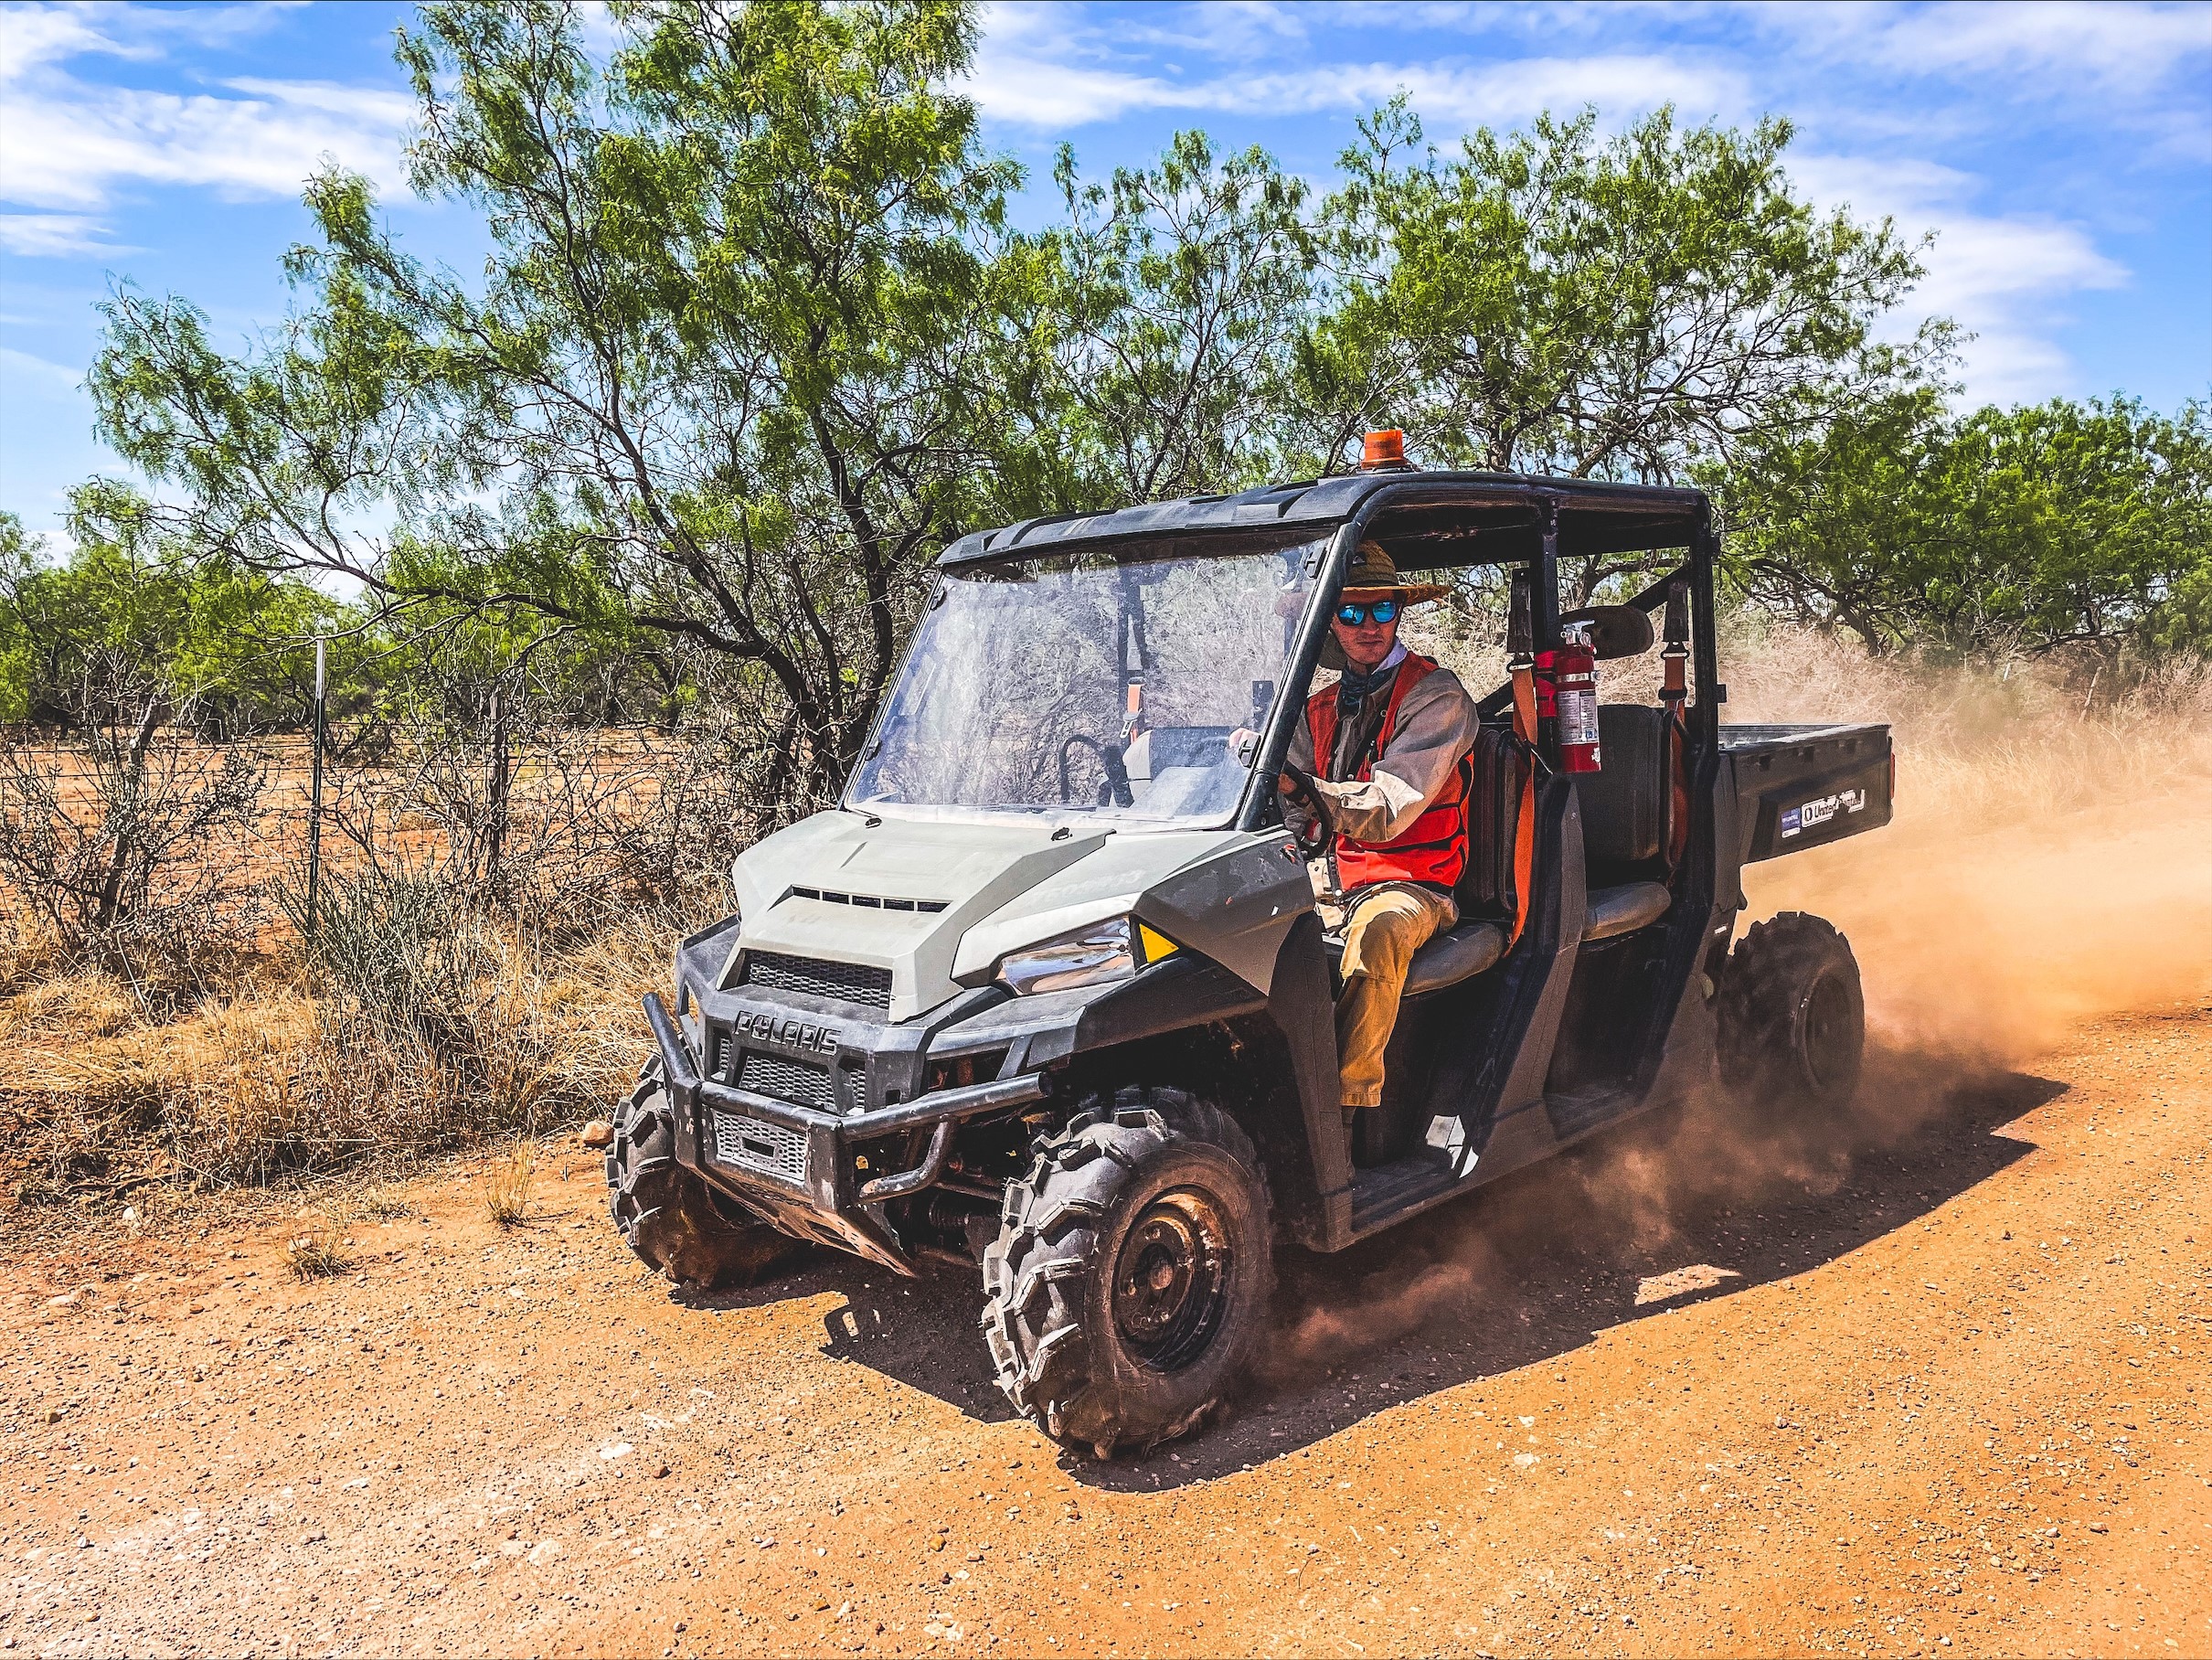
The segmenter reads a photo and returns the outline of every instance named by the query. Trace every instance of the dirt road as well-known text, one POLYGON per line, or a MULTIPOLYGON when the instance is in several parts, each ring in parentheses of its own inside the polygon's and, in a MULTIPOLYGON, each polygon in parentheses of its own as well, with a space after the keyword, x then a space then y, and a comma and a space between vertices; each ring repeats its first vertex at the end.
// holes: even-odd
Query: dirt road
POLYGON ((0 1651, 45 1655, 886 1653, 1377 1655, 1411 1653, 2212 1655, 2212 792, 2191 786, 1986 833, 1957 812, 1760 868, 1756 904, 1822 909, 1853 935, 1883 1041, 1849 1122, 1787 1129, 1714 1105, 1632 1126, 1338 1259, 1288 1259, 1271 1357, 1229 1419, 1142 1463, 1075 1462, 1006 1412, 984 1363, 972 1279, 911 1284, 839 1259, 748 1293, 694 1299, 646 1277, 612 1234, 592 1156, 549 1159, 533 1226, 501 1231, 465 1169, 417 1182, 353 1225, 357 1273, 302 1284, 285 1272, 286 1206, 31 1239, 11 1211, 0 1325, 0 1651))
POLYGON ((465 1173, 406 1188, 407 1212, 357 1222, 358 1274, 300 1285, 282 1267, 282 1218, 173 1237, 107 1236, 16 1258, 5 1307, 5 1442, 0 1471, 0 1645, 29 1654, 883 1652, 1395 1654, 1418 1651, 2202 1655, 2212 1650, 2212 1367, 2211 1019, 2197 1001, 2088 1025, 2031 1064, 1977 1072, 1892 1052, 1879 1058, 1860 1120, 1807 1139, 1696 1115, 1620 1135, 1345 1259, 1291 1263, 1277 1360, 1228 1421, 1144 1463, 1072 1462, 1008 1415, 989 1383, 968 1283, 905 1284, 850 1261, 822 1261, 771 1289, 695 1300, 643 1277, 610 1232, 586 1155, 546 1172, 544 1218, 510 1233, 488 1223, 465 1173))

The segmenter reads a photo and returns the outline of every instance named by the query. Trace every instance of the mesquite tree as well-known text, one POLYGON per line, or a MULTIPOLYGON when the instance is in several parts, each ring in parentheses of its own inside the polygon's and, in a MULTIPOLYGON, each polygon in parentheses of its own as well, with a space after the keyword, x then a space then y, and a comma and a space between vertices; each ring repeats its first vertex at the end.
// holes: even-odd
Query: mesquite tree
MULTIPOLYGON (((1664 109, 1603 140, 1590 112, 1567 121, 1542 116, 1522 135, 1474 131, 1451 156, 1424 146, 1420 125, 1402 98, 1364 122, 1326 212, 1336 303, 1314 324, 1300 358, 1324 457, 1339 456, 1366 426, 1398 424, 1430 463, 1651 483, 1684 483, 1695 464, 1725 460, 1743 437, 1810 419, 1939 356, 1949 335, 1940 325, 1906 348, 1876 346, 1871 329, 1920 275, 1914 255, 1888 223, 1864 227, 1841 211, 1822 216, 1796 196, 1781 163, 1790 124, 1771 119, 1747 133, 1707 127, 1681 130, 1664 109)), ((1589 560, 1579 574, 1584 595, 1636 563, 1589 560)))
POLYGON ((937 88, 973 49, 973 17, 956 5, 618 6, 621 43, 602 73, 569 6, 455 3, 428 6, 399 44, 421 106, 409 166, 417 193, 474 205, 489 224, 492 251, 480 279, 418 261, 378 218, 364 180, 328 171, 307 188, 320 239, 291 258, 305 304, 261 350, 224 356, 191 306, 118 293, 92 384, 109 442, 147 473, 182 486, 191 537, 264 569, 331 572, 360 582, 399 614, 493 611, 723 659, 755 711, 763 787, 812 797, 835 785, 871 722, 924 556, 972 516, 997 474, 977 445, 1008 382, 985 245, 1013 171, 978 153, 972 106, 937 88))
POLYGON ((2080 648, 2107 656, 2122 647, 2202 652, 2212 647, 2212 410, 2194 401, 2168 419, 2125 399, 1982 410, 1954 418, 1925 390, 1896 393, 1829 416, 1809 432, 1762 435, 1742 445, 1733 466, 1711 478, 1727 530, 1728 574, 1739 591, 1766 607, 1824 629, 1848 629, 1876 655, 1910 644, 1998 653, 2080 648))

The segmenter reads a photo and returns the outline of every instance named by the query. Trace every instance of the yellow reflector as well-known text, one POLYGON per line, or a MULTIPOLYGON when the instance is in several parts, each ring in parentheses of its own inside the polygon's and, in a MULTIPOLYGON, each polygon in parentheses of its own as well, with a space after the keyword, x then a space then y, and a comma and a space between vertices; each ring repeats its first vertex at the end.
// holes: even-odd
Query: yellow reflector
POLYGON ((1178 948, 1175 943, 1143 922, 1139 921, 1137 927, 1146 965, 1159 961, 1175 952, 1178 948))

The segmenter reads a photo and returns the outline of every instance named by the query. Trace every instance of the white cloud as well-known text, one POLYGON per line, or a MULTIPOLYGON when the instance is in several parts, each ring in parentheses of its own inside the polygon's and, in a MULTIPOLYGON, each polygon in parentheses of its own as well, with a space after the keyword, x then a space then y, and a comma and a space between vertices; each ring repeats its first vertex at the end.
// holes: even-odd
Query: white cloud
POLYGON ((2126 269, 2100 251, 2082 227, 2043 216, 1984 214, 1973 206, 1984 183, 1972 175, 1925 161, 1797 154, 1788 164, 1796 181, 1813 200, 1826 207, 1847 207, 1862 220, 1889 217, 1908 237, 1932 230, 1935 241, 1921 256, 1927 273, 1898 321, 1903 329, 1927 315, 1950 316, 1976 337, 1962 347, 1961 373, 1973 401, 2033 401, 2069 383, 2073 363, 2051 337, 2071 294, 2125 287, 2131 277, 2126 269))
POLYGON ((185 93, 97 84, 73 76, 62 66, 72 57, 93 54, 157 59, 174 38, 218 39, 263 26, 259 8, 213 7, 175 11, 59 9, 38 7, 0 13, 0 94, 6 99, 5 144, 0 146, 0 199, 18 207, 59 211, 8 217, 7 247, 18 253, 74 254, 102 246, 100 212, 131 184, 210 188, 228 197, 292 197, 325 155, 367 174, 388 191, 403 183, 400 144, 413 102, 404 92, 324 81, 245 80, 230 82, 224 93, 185 93))
POLYGON ((2200 165, 2212 158, 2212 102, 2204 90, 2212 69, 2212 5, 2107 2, 2102 4, 1781 5, 1749 13, 1754 39, 1780 48, 1783 64, 1817 100, 1822 73, 1854 81, 1834 110, 1842 118, 1868 98, 1903 111, 1914 108, 1907 86, 1941 80, 1949 85, 1947 122, 1967 118, 1993 127, 2018 118, 1998 112, 2037 104, 2072 122, 2135 136, 2139 162, 2200 165))
POLYGON ((987 46, 978 56, 972 74, 962 89, 987 116, 1025 126, 1055 129, 1113 121, 1135 110, 1203 107, 1182 90, 1155 78, 1101 69, 1087 69, 1014 52, 994 51, 987 46))
POLYGON ((0 250, 28 257, 84 257, 133 251, 107 239, 107 227, 93 216, 50 213, 0 213, 0 250))
POLYGON ((1888 73, 1976 80, 1990 94, 2137 95, 2196 76, 2195 61, 2212 53, 2212 7, 2100 1, 2096 4, 2059 3, 2000 5, 1782 5, 1764 9, 1759 18, 1765 28, 1784 33, 1834 59, 1876 67, 1888 73))
POLYGON ((1734 70, 1662 54, 1601 54, 1584 57, 1520 59, 1473 68, 1437 66, 1371 70, 1360 103, 1370 105, 1396 90, 1382 90, 1384 80, 1391 75, 1411 93, 1415 108, 1450 122, 1518 122, 1547 111, 1568 114, 1591 104, 1610 122, 1672 103, 1691 122, 1746 111, 1749 100, 1743 77, 1734 70))
MULTIPOLYGON (((1463 59, 1315 63, 1308 51, 1259 53, 1259 64, 1192 80, 1154 71, 1151 55, 1134 56, 1131 48, 1172 42, 1198 46, 1210 57, 1237 57, 1239 34, 1274 26, 1273 8, 1253 8, 1221 19, 1203 37, 1150 28, 1107 33, 1073 8, 1003 5, 994 8, 966 90, 988 117, 1020 125, 1057 130, 1107 122, 1144 111, 1191 111, 1248 116, 1366 112, 1405 90, 1421 113, 1445 124, 1522 122, 1547 109, 1569 112, 1594 104, 1608 118, 1633 116, 1671 101, 1694 119, 1740 112, 1749 106, 1745 79, 1732 69, 1660 53, 1526 58, 1475 63, 1463 59)), ((1286 38, 1303 41, 1303 23, 1285 21, 1286 38)))
POLYGON ((1196 51, 1216 58, 1282 51, 1289 43, 1303 42, 1307 37, 1306 18, 1311 8, 1287 6, 1270 0, 1212 0, 1207 3, 1173 10, 1161 6, 1155 14, 1174 19, 1166 25, 1126 19, 1124 38, 1163 47, 1196 51))
POLYGON ((159 58, 172 42, 221 46, 258 32, 303 0, 271 0, 266 4, 224 5, 208 4, 166 7, 114 5, 0 4, 0 84, 13 80, 37 65, 90 52, 142 60, 159 58))
POLYGON ((231 196, 292 196, 325 154, 366 173, 388 187, 401 180, 399 134, 412 104, 402 96, 365 93, 356 111, 335 112, 324 89, 313 82, 295 89, 267 81, 260 97, 221 97, 116 89, 19 92, 11 100, 9 144, 0 160, 0 199, 43 208, 96 208, 106 204, 118 186, 128 181, 214 188, 231 196))
POLYGON ((34 383, 48 391, 75 392, 84 377, 82 371, 52 362, 12 347, 0 346, 0 375, 17 387, 34 383))
POLYGON ((0 27, 0 86, 15 80, 39 64, 89 51, 114 52, 117 48, 109 38, 89 26, 93 14, 89 8, 9 7, 0 14, 5 27, 0 27))

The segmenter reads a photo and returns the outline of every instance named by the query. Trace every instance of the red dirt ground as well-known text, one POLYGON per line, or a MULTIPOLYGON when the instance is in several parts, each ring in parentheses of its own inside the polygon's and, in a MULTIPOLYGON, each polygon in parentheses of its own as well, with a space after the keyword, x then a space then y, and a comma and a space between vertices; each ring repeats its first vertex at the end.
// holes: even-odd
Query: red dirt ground
POLYGON ((360 1273, 302 1285, 283 1271, 282 1218, 181 1237, 69 1241, 18 1261, 5 1311, 6 1451, 0 1470, 0 1644, 34 1655, 850 1652, 1390 1654, 1435 1651, 2201 1655, 2212 1649, 2212 1455, 2205 1411, 2212 1299, 2212 1024, 2198 1003, 2090 1024, 2028 1067, 1947 1075, 1930 1096, 1925 1059, 1883 1056, 1867 1097, 1930 1096, 1909 1132, 1875 1115, 1822 1138, 1787 1140, 1699 1115, 1622 1134, 1343 1259, 1290 1262, 1277 1360, 1228 1421, 1143 1463, 1075 1462, 1005 1411, 973 1331, 978 1293, 957 1277, 911 1286, 841 1260, 750 1293, 693 1299, 644 1276, 610 1231, 587 1155, 547 1170, 542 1220, 509 1233, 489 1224, 465 1172, 415 1184, 410 1215, 356 1223, 360 1273))
POLYGON ((269 1202, 127 1230, 113 1223, 37 1236, 7 1212, 9 1288, 0 1298, 0 1650, 29 1655, 934 1653, 1209 1655, 1467 1653, 2202 1655, 2212 1652, 2212 801, 2198 792, 1978 837, 1940 819, 1760 867, 1760 907, 1813 904, 1852 934, 1883 1040, 1849 1121, 1790 1128, 1714 1106, 1639 1123, 1336 1259, 1285 1256, 1277 1342, 1228 1418, 1143 1462, 1079 1462, 1011 1416, 990 1381, 971 1277, 905 1282, 851 1261, 819 1258, 780 1283, 702 1299, 647 1277, 611 1230, 594 1156, 550 1154, 534 1225, 501 1231, 461 1165, 399 1188, 400 1207, 355 1222, 356 1273, 301 1284, 284 1268, 287 1212, 269 1202))

